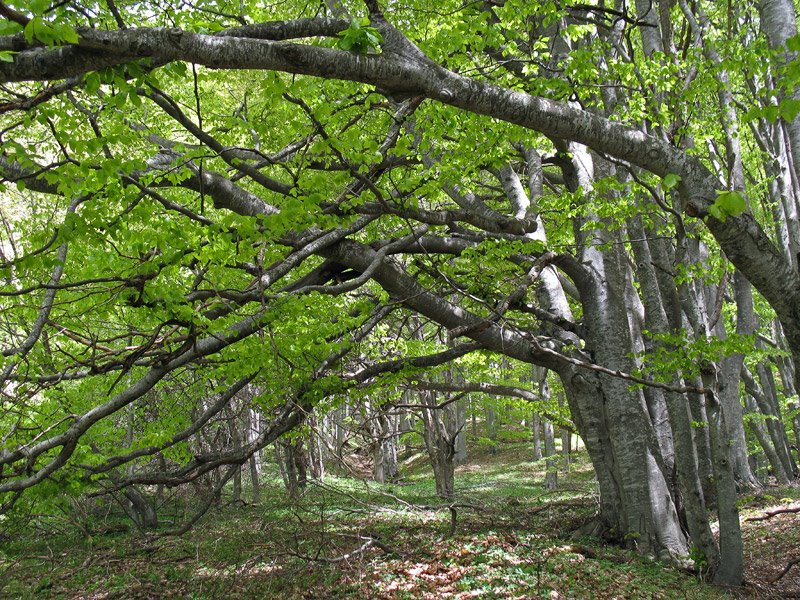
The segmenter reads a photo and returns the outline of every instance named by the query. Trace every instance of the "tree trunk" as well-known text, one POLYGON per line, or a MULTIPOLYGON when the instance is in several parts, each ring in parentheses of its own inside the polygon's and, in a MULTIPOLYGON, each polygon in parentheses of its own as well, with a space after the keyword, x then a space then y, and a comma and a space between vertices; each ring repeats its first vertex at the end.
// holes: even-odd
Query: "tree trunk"
POLYGON ((542 458, 542 447, 541 418, 538 413, 534 412, 531 419, 533 438, 533 458, 535 462, 542 458))
POLYGON ((491 454, 495 454, 497 450, 497 417, 495 408, 490 405, 485 407, 485 417, 486 437, 494 443, 490 447, 491 454))
POLYGON ((464 465, 467 461, 467 448, 466 427, 467 405, 467 400, 462 398, 456 402, 456 418, 457 432, 455 446, 455 456, 454 460, 456 465, 464 465))
POLYGON ((374 417, 377 422, 377 438, 374 442, 373 460, 374 462, 374 477, 377 482, 382 483, 395 480, 399 474, 398 470, 396 441, 397 437, 395 429, 395 420, 393 416, 387 415, 385 411, 382 411, 374 417))
MULTIPOLYGON (((454 426, 449 424, 455 422, 455 406, 451 403, 442 409, 426 408, 422 410, 422 415, 424 427, 423 436, 430 461, 433 469, 437 496, 450 501, 454 496, 454 470, 455 444, 456 431, 454 426)), ((425 391, 420 393, 424 404, 431 407, 436 407, 436 396, 434 392, 425 391)))
POLYGON ((159 525, 157 513, 153 505, 144 494, 142 494, 136 486, 129 486, 123 489, 123 493, 129 504, 127 508, 127 512, 138 528, 143 530, 150 529, 156 529, 159 525))
POLYGON ((545 419, 543 423, 545 447, 546 466, 545 479, 545 488, 549 490, 553 490, 557 488, 558 465, 556 457, 556 452, 554 430, 553 424, 548 420, 545 419))
POLYGON ((743 580, 743 549, 735 481, 729 458, 729 447, 730 443, 724 421, 724 412, 715 391, 717 387, 715 367, 708 368, 704 365, 702 375, 708 404, 709 426, 717 503, 717 511, 719 519, 719 541, 720 561, 714 572, 714 580, 716 584, 734 587, 741 587, 743 580))

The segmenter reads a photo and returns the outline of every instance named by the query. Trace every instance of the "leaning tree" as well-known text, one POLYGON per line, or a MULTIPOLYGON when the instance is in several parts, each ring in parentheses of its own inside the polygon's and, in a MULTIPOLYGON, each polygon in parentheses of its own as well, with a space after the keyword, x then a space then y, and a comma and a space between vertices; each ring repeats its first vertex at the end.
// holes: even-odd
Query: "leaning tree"
MULTIPOLYGON (((771 417, 780 416, 777 395, 794 393, 800 358, 799 193, 800 144, 796 20, 790 0, 763 0, 757 9, 716 2, 573 3, 498 1, 467 3, 357 3, 169 2, 0 1, 0 81, 3 85, 0 172, 3 178, 2 313, 0 500, 7 511, 31 488, 102 485, 113 492, 141 484, 179 485, 221 468, 218 489, 256 452, 303 421, 321 400, 388 377, 425 388, 424 370, 483 349, 557 374, 597 475, 601 496, 600 523, 606 534, 663 557, 702 553, 719 583, 740 584, 742 559, 735 486, 757 484, 747 457, 738 382, 756 373, 750 388, 771 417), (225 451, 186 445, 251 384, 265 426, 225 451), (389 314, 442 327, 442 348, 379 358, 365 349, 389 314), (712 506, 721 519, 719 543, 708 526, 712 506), (175 383, 183 381, 197 393, 175 395, 175 383), (745 357, 760 342, 759 364, 745 357)), ((761 436, 787 479, 797 475, 784 430, 772 420, 761 436)))

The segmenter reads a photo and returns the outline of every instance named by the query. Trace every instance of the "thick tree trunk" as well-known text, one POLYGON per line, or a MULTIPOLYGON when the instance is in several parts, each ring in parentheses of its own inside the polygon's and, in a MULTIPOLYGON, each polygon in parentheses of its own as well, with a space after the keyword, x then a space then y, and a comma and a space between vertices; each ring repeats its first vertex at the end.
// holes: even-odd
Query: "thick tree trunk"
POLYGON ((159 525, 158 517, 155 508, 145 495, 140 492, 134 485, 124 488, 123 493, 129 504, 127 508, 129 515, 139 529, 156 529, 159 525))
MULTIPOLYGON (((437 495, 446 500, 451 500, 454 496, 455 449, 454 445, 456 434, 455 428, 448 424, 455 421, 455 408, 452 403, 442 409, 426 408, 422 410, 422 414, 424 427, 423 436, 431 465, 433 469, 437 495)), ((434 392, 425 391, 421 393, 422 403, 432 407, 436 407, 436 396, 434 392)))
MULTIPOLYGON (((759 10, 761 18, 761 26, 766 35, 770 49, 778 51, 782 63, 786 64, 797 58, 797 54, 788 50, 786 46, 787 40, 796 36, 798 32, 795 7, 791 0, 759 0, 759 10)), ((786 123, 785 127, 789 140, 796 179, 800 179, 800 114, 786 123)), ((800 89, 794 86, 790 97, 796 101, 800 101, 800 89)))
POLYGON ((374 468, 374 477, 377 482, 382 483, 395 480, 399 474, 398 470, 396 440, 395 421, 394 417, 387 414, 382 410, 373 417, 377 420, 376 437, 374 441, 374 450, 373 454, 374 468))
POLYGON ((717 385, 716 371, 704 367, 702 376, 708 404, 709 426, 717 503, 717 511, 719 519, 719 535, 720 561, 714 572, 714 582, 721 585, 737 587, 742 586, 743 576, 743 549, 735 481, 729 458, 729 442, 724 421, 724 413, 715 392, 717 385))
MULTIPOLYGON (((697 456, 691 422, 691 415, 687 396, 673 391, 663 391, 668 416, 668 425, 671 433, 670 440, 674 447, 674 467, 678 485, 675 496, 681 499, 687 528, 693 544, 705 557, 708 565, 718 564, 718 550, 709 525, 709 517, 697 463, 697 456)), ((660 281, 655 267, 664 262, 663 250, 656 241, 655 248, 648 240, 658 240, 657 236, 645 231, 640 218, 636 217, 629 222, 629 234, 634 252, 645 311, 645 325, 648 332, 679 334, 681 326, 680 312, 667 310, 668 304, 661 295, 666 292, 677 303, 677 291, 671 278, 660 281)), ((684 382, 675 376, 671 383, 678 385, 684 382)), ((657 416, 649 405, 651 420, 657 416)), ((659 344, 653 344, 650 350, 655 350, 659 344)), ((666 444, 660 440, 662 451, 666 444)))
POLYGON ((299 439, 289 441, 279 440, 276 444, 276 451, 284 480, 289 497, 292 501, 296 501, 301 495, 307 484, 307 458, 303 446, 303 441, 299 439))
MULTIPOLYGON (((682 531, 654 429, 641 391, 631 390, 626 381, 600 374, 598 378, 604 401, 603 408, 612 449, 614 475, 619 487, 619 496, 624 507, 621 532, 643 552, 683 556, 688 552, 687 541, 682 531)), ((580 260, 587 268, 587 276, 577 283, 580 292, 584 318, 586 347, 596 363, 615 370, 632 373, 634 366, 631 356, 634 350, 629 321, 624 302, 627 283, 627 264, 617 243, 609 250, 599 249, 613 241, 602 224, 588 217, 576 232, 581 248, 580 260)), ((589 191, 593 176, 611 175, 611 171, 603 161, 597 161, 596 173, 591 172, 592 158, 585 150, 574 144, 570 146, 574 168, 572 187, 589 191)))

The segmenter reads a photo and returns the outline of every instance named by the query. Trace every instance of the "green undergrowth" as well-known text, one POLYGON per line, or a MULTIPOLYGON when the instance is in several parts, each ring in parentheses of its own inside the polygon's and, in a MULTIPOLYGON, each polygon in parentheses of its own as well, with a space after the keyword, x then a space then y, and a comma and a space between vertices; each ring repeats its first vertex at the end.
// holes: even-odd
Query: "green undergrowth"
POLYGON ((457 498, 451 505, 436 498, 429 470, 419 457, 410 456, 404 465, 404 479, 396 484, 379 485, 339 474, 327 476, 324 484, 310 484, 300 501, 290 503, 275 472, 265 472, 260 504, 232 504, 224 499, 206 515, 192 531, 180 537, 158 537, 119 527, 122 521, 113 513, 97 518, 88 534, 75 528, 28 528, 0 544, 0 597, 21 598, 525 598, 722 598, 721 592, 688 573, 672 569, 627 550, 590 539, 575 538, 575 531, 595 517, 597 506, 596 486, 584 456, 578 454, 555 492, 543 489, 543 463, 530 461, 531 447, 526 443, 501 444, 496 454, 476 448, 469 463, 457 469, 457 498))

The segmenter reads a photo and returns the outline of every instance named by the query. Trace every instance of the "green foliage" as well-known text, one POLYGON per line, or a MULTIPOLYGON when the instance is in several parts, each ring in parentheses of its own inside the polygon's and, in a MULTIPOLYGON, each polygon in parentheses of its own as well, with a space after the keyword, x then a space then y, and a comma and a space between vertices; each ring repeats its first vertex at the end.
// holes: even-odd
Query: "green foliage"
POLYGON ((348 28, 338 34, 339 38, 337 42, 338 47, 343 50, 350 51, 360 54, 368 54, 373 52, 379 47, 383 40, 382 36, 378 30, 374 27, 370 26, 370 21, 368 17, 362 18, 353 18, 348 28))
POLYGON ((638 357, 642 362, 642 374, 649 374, 659 381, 670 383, 676 375, 682 374, 685 380, 700 375, 700 365, 706 362, 718 362, 723 358, 737 353, 748 354, 755 348, 755 337, 750 335, 729 334, 728 339, 712 338, 696 338, 688 332, 684 331, 678 334, 645 332, 646 337, 653 341, 653 348, 638 357))
POLYGON ((79 37, 76 31, 69 24, 63 23, 52 23, 45 20, 41 17, 37 16, 31 19, 25 27, 23 32, 26 40, 30 45, 35 40, 43 43, 48 46, 56 46, 64 44, 77 44, 79 41, 79 37))
POLYGON ((708 567, 708 561, 706 556, 701 549, 693 546, 689 552, 689 559, 693 561, 696 567, 701 573, 706 571, 708 567))
POLYGON ((735 191, 717 191, 717 197, 714 203, 708 207, 708 213, 716 219, 724 223, 728 217, 735 217, 740 215, 746 211, 746 202, 743 196, 739 193, 735 191))
POLYGON ((504 428, 497 434, 497 442, 518 442, 530 440, 531 435, 530 431, 515 429, 504 428))
POLYGON ((673 173, 669 173, 665 175, 662 181, 662 189, 669 190, 675 188, 680 182, 682 178, 678 175, 673 173))

